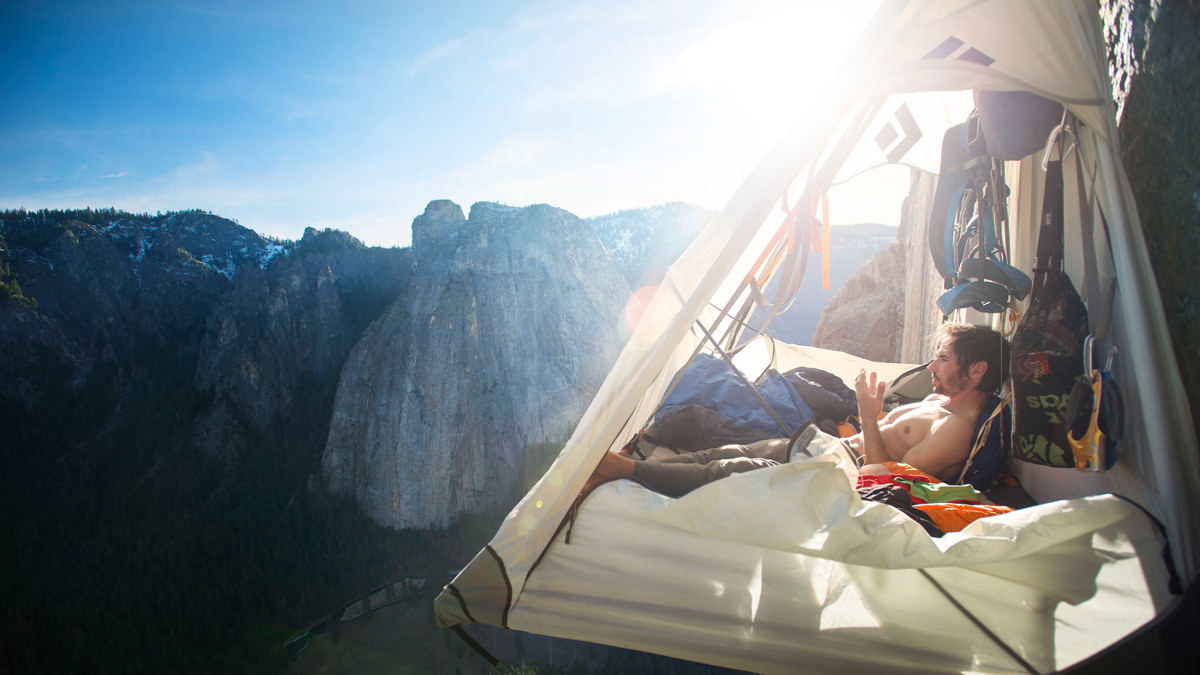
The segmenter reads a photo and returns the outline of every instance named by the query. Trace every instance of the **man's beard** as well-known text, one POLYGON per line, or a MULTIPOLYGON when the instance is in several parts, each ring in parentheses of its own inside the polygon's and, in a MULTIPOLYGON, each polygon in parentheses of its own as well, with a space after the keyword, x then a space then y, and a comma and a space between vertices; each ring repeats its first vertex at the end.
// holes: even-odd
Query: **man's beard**
POLYGON ((934 377, 933 382, 933 390, 935 394, 951 397, 966 390, 969 385, 969 378, 960 369, 948 379, 943 379, 934 377))

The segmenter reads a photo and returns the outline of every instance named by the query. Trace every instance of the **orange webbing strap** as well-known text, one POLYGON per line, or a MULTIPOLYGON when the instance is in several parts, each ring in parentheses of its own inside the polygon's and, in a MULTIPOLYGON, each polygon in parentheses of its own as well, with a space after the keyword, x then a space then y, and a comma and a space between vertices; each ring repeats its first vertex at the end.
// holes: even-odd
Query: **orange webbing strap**
POLYGON ((822 281, 824 290, 829 290, 831 286, 830 281, 831 245, 831 236, 828 199, 827 193, 823 193, 819 196, 818 201, 821 205, 822 209, 822 216, 821 220, 822 228, 822 245, 821 249, 822 257, 822 281))
POLYGON ((777 256, 765 270, 763 265, 767 262, 769 257, 773 255, 782 242, 784 237, 788 235, 796 219, 796 210, 789 211, 770 241, 747 273, 746 280, 750 281, 757 273, 760 287, 765 284, 765 280, 770 276, 778 262, 777 256), (760 270, 764 273, 759 274, 760 270))
MULTIPOLYGON (((785 261, 794 258, 797 250, 797 243, 794 229, 801 211, 802 202, 789 209, 787 207, 787 197, 785 193, 782 202, 785 216, 769 243, 762 251, 753 265, 748 271, 742 285, 749 289, 758 302, 766 306, 769 302, 762 293, 771 278, 785 261)), ((780 297, 792 295, 798 283, 793 280, 789 285, 791 289, 780 286, 774 301, 778 301, 780 297)))
POLYGON ((831 239, 828 198, 826 193, 822 193, 814 204, 809 233, 813 248, 822 254, 822 281, 824 290, 830 290, 830 269, 831 239), (821 219, 816 218, 817 205, 821 205, 821 219))
MULTIPOLYGON (((757 288, 764 289, 783 261, 791 255, 794 249, 794 237, 788 237, 783 241, 778 236, 772 240, 770 247, 763 254, 762 258, 770 257, 758 272, 757 276, 754 280, 757 288)), ((781 228, 779 235, 784 233, 785 229, 781 228)))

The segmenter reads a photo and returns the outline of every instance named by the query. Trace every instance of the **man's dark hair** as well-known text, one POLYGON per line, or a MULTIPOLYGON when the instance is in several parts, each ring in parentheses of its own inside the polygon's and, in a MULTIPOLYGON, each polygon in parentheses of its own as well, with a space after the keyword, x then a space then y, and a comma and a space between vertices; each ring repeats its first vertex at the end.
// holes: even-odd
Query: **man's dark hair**
POLYGON ((978 390, 991 393, 997 392, 1008 377, 1011 354, 1009 343, 1000 333, 989 327, 963 323, 945 323, 938 326, 938 338, 943 343, 951 339, 950 348, 954 353, 959 364, 960 372, 965 375, 970 365, 982 361, 988 364, 986 372, 979 384, 978 390))

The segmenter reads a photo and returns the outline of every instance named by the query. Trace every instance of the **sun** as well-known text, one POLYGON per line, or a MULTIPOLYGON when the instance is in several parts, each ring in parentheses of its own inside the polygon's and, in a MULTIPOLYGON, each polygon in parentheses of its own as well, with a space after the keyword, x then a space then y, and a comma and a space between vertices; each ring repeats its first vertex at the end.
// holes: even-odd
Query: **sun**
POLYGON ((655 180, 656 185, 674 180, 691 189, 682 198, 717 209, 781 137, 793 130, 821 123, 830 108, 837 104, 837 89, 844 80, 836 71, 879 4, 878 0, 854 0, 839 2, 804 0, 745 1, 731 4, 688 26, 685 39, 670 42, 651 68, 646 89, 677 104, 678 127, 671 133, 689 132, 692 148, 678 151, 691 159, 675 173, 655 180))
POLYGON ((763 133, 777 133, 786 125, 817 118, 813 113, 828 100, 829 88, 838 83, 836 68, 879 3, 875 0, 840 2, 803 0, 791 1, 737 3, 737 16, 726 23, 717 23, 720 17, 713 19, 712 30, 700 34, 681 50, 665 75, 689 86, 709 92, 713 105, 725 107, 733 119, 746 120, 747 129, 761 129, 763 133))

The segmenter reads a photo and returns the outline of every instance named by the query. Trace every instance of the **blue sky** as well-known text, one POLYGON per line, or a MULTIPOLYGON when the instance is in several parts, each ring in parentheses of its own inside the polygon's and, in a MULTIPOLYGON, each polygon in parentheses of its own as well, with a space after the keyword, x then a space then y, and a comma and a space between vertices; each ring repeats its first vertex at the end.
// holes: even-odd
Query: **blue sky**
MULTIPOLYGON (((411 222, 431 199, 450 198, 467 209, 473 202, 549 203, 585 217, 679 200, 719 209, 783 130, 821 103, 821 72, 859 29, 876 2, 682 0, 587 2, 221 2, 43 2, 0 0, 0 208, 114 207, 138 213, 197 208, 231 218, 261 233, 297 239, 307 226, 343 228, 371 245, 409 245, 411 222)), ((890 222, 887 215, 853 214, 847 218, 890 222)))

